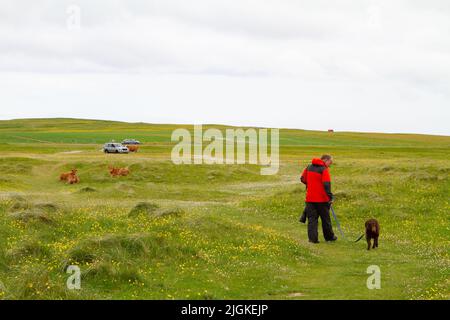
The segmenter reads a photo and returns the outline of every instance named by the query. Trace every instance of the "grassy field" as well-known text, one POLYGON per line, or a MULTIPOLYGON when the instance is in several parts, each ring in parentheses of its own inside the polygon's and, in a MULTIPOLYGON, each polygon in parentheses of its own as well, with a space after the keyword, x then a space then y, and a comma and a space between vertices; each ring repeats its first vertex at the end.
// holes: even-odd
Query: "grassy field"
POLYGON ((450 285, 450 137, 400 134, 334 133, 294 130, 280 130, 281 167, 277 176, 262 176, 258 165, 173 165, 170 159, 172 130, 184 126, 138 124, 68 119, 26 120, 0 121, 0 141, 2 148, 0 161, 0 298, 7 299, 450 299, 450 285), (304 188, 299 182, 299 174, 312 158, 330 152, 336 159, 331 171, 336 199, 335 208, 348 239, 357 239, 363 232, 364 222, 369 218, 376 217, 381 223, 380 249, 367 252, 365 242, 338 241, 314 245, 307 242, 306 226, 297 222, 304 205, 304 188), (125 138, 136 138, 145 144, 138 154, 106 155, 99 151, 103 143, 113 139, 120 141, 125 138), (79 265, 82 272, 82 290, 67 290, 67 265, 79 265), (366 268, 377 264, 381 269, 382 289, 368 290, 366 268), (75 167, 79 170, 80 185, 67 185, 58 181, 59 174, 75 167), (107 170, 108 165, 130 166, 131 176, 111 179, 107 170))

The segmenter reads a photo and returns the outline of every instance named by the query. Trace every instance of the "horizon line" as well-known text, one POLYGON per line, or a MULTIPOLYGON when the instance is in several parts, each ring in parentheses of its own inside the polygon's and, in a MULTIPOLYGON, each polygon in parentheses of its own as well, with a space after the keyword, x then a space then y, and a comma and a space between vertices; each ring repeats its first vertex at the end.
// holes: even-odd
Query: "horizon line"
POLYGON ((16 118, 0 119, 0 122, 4 121, 27 120, 54 120, 58 119, 63 120, 74 120, 97 121, 115 122, 119 123, 132 124, 161 125, 165 125, 192 126, 196 125, 211 126, 219 126, 239 128, 261 128, 268 129, 291 130, 307 131, 326 132, 332 129, 334 133, 348 133, 371 134, 402 135, 417 135, 441 137, 450 137, 450 134, 437 133, 435 134, 430 133, 410 132, 393 132, 371 131, 360 131, 338 130, 333 128, 323 129, 309 129, 289 127, 273 127, 253 125, 236 125, 230 124, 208 123, 177 123, 155 122, 132 121, 128 121, 109 119, 82 118, 70 117, 31 117, 29 118, 16 118))

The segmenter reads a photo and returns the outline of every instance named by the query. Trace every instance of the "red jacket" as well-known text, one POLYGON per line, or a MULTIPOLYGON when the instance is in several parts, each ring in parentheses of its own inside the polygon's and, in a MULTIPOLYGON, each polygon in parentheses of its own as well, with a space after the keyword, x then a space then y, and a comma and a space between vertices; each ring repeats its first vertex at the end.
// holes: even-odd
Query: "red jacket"
POLYGON ((312 164, 307 167, 302 173, 301 180, 307 187, 306 202, 321 203, 325 203, 329 202, 333 200, 333 195, 331 191, 331 179, 329 169, 321 159, 313 159, 312 164))

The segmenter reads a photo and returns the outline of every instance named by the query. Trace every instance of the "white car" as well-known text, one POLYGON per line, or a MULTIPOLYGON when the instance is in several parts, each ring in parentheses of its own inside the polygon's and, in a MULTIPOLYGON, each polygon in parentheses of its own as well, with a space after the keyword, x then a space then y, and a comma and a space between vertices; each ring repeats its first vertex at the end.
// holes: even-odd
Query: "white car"
POLYGON ((129 153, 129 149, 125 146, 124 146, 120 143, 108 143, 104 145, 103 150, 106 153, 129 153))

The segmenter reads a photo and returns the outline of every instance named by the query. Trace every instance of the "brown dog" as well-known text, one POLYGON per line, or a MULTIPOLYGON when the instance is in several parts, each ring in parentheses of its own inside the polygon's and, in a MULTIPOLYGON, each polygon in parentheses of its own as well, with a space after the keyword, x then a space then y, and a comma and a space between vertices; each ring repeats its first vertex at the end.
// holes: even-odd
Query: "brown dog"
POLYGON ((77 173, 77 169, 73 169, 69 172, 63 173, 60 175, 60 181, 68 181, 69 176, 74 175, 78 174, 77 173))
POLYGON ((125 176, 129 175, 130 172, 128 168, 115 168, 110 166, 109 169, 110 174, 112 177, 121 176, 125 176))
POLYGON ((380 227, 378 221, 375 219, 369 219, 365 224, 366 234, 366 238, 368 245, 368 250, 370 250, 371 248, 371 240, 374 239, 372 249, 378 248, 378 240, 380 232, 380 227))

